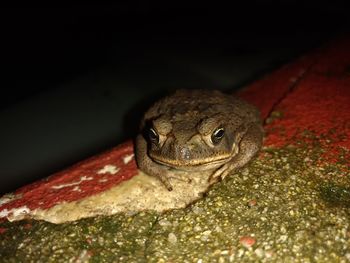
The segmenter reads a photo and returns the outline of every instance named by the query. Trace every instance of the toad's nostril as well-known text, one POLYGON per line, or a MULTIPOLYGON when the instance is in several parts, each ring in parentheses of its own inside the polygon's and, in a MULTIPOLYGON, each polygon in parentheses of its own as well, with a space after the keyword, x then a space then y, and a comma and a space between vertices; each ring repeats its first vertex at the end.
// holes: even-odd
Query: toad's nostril
POLYGON ((185 160, 189 160, 191 157, 191 152, 189 148, 187 147, 181 147, 179 152, 180 154, 180 158, 185 160))

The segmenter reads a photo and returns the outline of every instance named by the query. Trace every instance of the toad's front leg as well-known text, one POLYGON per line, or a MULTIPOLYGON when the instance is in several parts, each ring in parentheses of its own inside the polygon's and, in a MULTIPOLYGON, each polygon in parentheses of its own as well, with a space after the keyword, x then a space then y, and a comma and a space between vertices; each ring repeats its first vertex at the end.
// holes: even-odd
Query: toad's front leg
POLYGON ((147 151, 147 143, 144 138, 140 135, 138 135, 136 139, 136 159, 139 169, 146 173, 147 174, 157 177, 164 185, 168 190, 168 191, 172 191, 173 189, 169 179, 171 176, 171 172, 169 168, 163 165, 158 164, 156 163, 148 156, 147 151))
POLYGON ((255 125, 251 125, 242 138, 240 142, 236 147, 238 147, 238 153, 227 163, 222 166, 217 170, 210 176, 209 181, 211 184, 216 182, 220 179, 224 179, 227 175, 243 167, 256 156, 260 149, 262 144, 263 136, 263 131, 261 126, 255 125))

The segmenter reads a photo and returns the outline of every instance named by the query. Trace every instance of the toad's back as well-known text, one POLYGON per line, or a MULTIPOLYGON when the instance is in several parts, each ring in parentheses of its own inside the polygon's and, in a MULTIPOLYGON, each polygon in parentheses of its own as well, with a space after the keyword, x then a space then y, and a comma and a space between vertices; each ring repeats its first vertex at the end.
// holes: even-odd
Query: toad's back
MULTIPOLYGON (((230 115, 232 119, 238 117, 241 119, 248 119, 253 122, 260 122, 260 118, 259 113, 256 108, 245 102, 233 96, 224 94, 216 90, 180 90, 171 96, 165 97, 154 105, 148 112, 150 115, 163 115, 167 116, 175 122, 179 120, 183 120, 185 118, 201 118, 219 113, 221 114, 230 115)), ((146 119, 148 114, 146 112, 146 119)))

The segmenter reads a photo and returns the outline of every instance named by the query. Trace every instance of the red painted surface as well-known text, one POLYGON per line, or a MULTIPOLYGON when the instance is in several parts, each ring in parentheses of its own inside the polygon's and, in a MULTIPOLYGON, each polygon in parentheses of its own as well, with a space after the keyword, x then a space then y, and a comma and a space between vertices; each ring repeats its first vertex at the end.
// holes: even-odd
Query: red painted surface
POLYGON ((279 146, 292 142, 299 137, 306 130, 311 131, 316 135, 324 137, 325 143, 328 147, 326 155, 332 158, 341 148, 350 149, 350 43, 350 39, 345 39, 327 49, 323 50, 316 62, 304 75, 299 81, 298 85, 291 90, 283 100, 273 109, 282 112, 283 117, 265 126, 268 134, 264 144, 279 146))
POLYGON ((74 201, 107 190, 125 180, 127 180, 137 173, 136 161, 132 158, 126 165, 123 158, 133 154, 133 146, 131 141, 130 141, 108 151, 79 163, 63 171, 53 175, 47 178, 21 188, 14 193, 21 198, 11 201, 1 206, 0 210, 16 208, 25 206, 32 210, 39 207, 43 209, 49 208, 63 201, 74 201), (116 174, 106 173, 97 173, 106 165, 114 165, 121 169, 116 174), (85 178, 88 180, 81 180, 85 178))
POLYGON ((261 79, 253 83, 244 89, 238 92, 239 96, 253 104, 258 107, 261 113, 262 118, 266 119, 271 111, 290 91, 296 84, 297 86, 299 80, 315 62, 318 55, 316 51, 315 53, 302 57, 296 61, 292 63, 286 65, 271 74, 267 75, 261 79))
MULTIPOLYGON (((265 126, 267 133, 265 144, 280 146, 293 141, 304 130, 310 130, 319 135, 326 134, 332 141, 329 153, 333 153, 339 150, 339 146, 350 149, 350 38, 344 38, 326 47, 285 66, 251 85, 239 93, 239 95, 257 106, 265 119, 272 110, 277 110, 283 112, 283 117, 265 126)), ((41 208, 46 209, 64 201, 73 201, 102 192, 137 174, 137 169, 134 159, 124 164, 124 158, 133 155, 133 147, 130 141, 102 154, 79 163, 74 166, 45 179, 21 188, 15 192, 17 199, 0 205, 0 213, 11 209, 25 206, 31 209, 41 208), (116 173, 97 173, 107 165, 113 165, 121 169, 116 173)))
POLYGON ((253 237, 248 236, 244 236, 239 239, 240 245, 241 243, 244 247, 248 248, 252 247, 256 242, 256 239, 253 237))

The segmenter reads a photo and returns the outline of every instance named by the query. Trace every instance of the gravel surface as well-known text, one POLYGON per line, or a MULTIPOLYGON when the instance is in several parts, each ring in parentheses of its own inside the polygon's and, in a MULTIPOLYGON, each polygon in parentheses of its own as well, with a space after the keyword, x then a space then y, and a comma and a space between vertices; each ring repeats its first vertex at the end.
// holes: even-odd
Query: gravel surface
POLYGON ((350 169, 342 154, 345 150, 340 151, 336 162, 331 164, 322 162, 323 155, 327 150, 327 140, 313 137, 306 133, 308 143, 302 142, 276 149, 272 148, 264 148, 259 158, 238 173, 213 186, 204 198, 184 209, 168 211, 162 214, 154 212, 143 212, 136 214, 119 214, 112 216, 101 216, 59 225, 38 221, 4 222, 0 224, 0 262, 92 262, 238 262, 350 262, 350 169))

